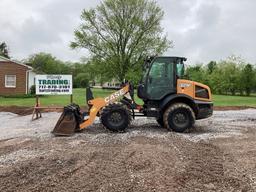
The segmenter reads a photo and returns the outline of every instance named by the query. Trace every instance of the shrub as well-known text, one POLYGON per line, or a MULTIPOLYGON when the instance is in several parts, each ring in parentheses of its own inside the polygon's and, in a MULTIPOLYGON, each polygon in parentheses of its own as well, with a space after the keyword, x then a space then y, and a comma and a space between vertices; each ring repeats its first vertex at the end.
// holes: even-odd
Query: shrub
POLYGON ((89 84, 89 78, 87 73, 79 73, 74 79, 74 88, 84 88, 88 86, 89 84))
POLYGON ((32 85, 30 88, 30 92, 28 92, 32 95, 35 95, 36 93, 36 89, 35 85, 32 85))

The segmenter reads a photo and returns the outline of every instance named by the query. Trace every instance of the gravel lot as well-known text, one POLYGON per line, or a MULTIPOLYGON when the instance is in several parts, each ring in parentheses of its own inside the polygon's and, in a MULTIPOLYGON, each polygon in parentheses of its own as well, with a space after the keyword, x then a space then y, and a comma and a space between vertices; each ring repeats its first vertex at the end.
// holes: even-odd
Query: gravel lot
POLYGON ((93 126, 71 137, 54 137, 50 134, 60 114, 56 112, 44 113, 42 119, 31 122, 31 115, 21 116, 7 112, 0 112, 0 191, 256 191, 256 109, 250 109, 236 111, 216 111, 211 119, 197 121, 195 127, 188 132, 182 134, 171 132, 159 127, 154 119, 140 118, 134 120, 127 132, 117 134, 108 132, 97 120, 93 126))

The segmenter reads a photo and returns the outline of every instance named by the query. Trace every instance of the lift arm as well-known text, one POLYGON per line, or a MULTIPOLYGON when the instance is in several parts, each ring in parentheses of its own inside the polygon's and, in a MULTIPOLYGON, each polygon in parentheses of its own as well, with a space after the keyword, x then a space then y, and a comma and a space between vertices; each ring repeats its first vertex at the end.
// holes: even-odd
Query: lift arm
POLYGON ((128 84, 126 84, 123 88, 119 90, 107 97, 103 98, 99 98, 93 99, 88 101, 88 105, 91 106, 89 112, 89 118, 80 124, 80 129, 84 129, 91 125, 94 121, 96 117, 101 109, 109 104, 114 102, 118 100, 118 98, 122 97, 123 96, 129 92, 130 85, 128 84))

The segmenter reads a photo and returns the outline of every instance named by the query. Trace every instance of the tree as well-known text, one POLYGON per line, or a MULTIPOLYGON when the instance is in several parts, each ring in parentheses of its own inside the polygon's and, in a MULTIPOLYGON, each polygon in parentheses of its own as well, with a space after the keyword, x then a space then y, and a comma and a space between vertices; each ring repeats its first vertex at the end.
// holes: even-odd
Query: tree
POLYGON ((229 62, 225 61, 220 64, 221 66, 222 72, 223 70, 223 75, 222 79, 225 86, 224 85, 225 90, 227 93, 229 92, 233 95, 237 94, 236 93, 239 89, 239 69, 236 63, 232 62, 229 62))
POLYGON ((188 67, 186 70, 186 76, 188 76, 190 80, 191 80, 204 83, 205 81, 205 71, 202 65, 198 64, 197 65, 188 67))
POLYGON ((55 57, 54 57, 50 54, 41 52, 30 56, 26 62, 28 62, 34 69, 37 73, 42 73, 51 74, 53 69, 52 69, 54 65, 55 61, 55 57))
POLYGON ((88 73, 81 73, 77 74, 74 78, 74 87, 77 88, 84 88, 88 86, 89 84, 89 80, 88 73))
POLYGON ((38 54, 31 55, 28 59, 23 62, 26 62, 32 66, 37 73, 46 74, 72 74, 73 76, 74 81, 73 83, 75 88, 80 87, 84 87, 88 86, 90 80, 92 80, 94 76, 94 72, 91 68, 91 63, 87 61, 84 61, 80 63, 76 62, 77 63, 65 62, 64 62, 55 58, 55 57, 50 54, 46 53, 36 53, 38 54))
POLYGON ((96 7, 96 8, 88 10, 83 10, 81 15, 82 23, 79 28, 75 30, 75 40, 71 44, 71 48, 84 48, 88 49, 94 59, 97 58, 97 65, 104 65, 104 73, 109 77, 115 78, 121 81, 124 79, 128 71, 138 66, 142 66, 143 62, 143 58, 147 55, 154 55, 162 53, 173 43, 167 40, 167 37, 162 35, 163 30, 160 25, 164 13, 155 1, 147 0, 106 0, 96 7))
POLYGON ((213 72, 217 65, 217 62, 216 61, 212 61, 208 63, 207 66, 207 72, 210 74, 213 72))
POLYGON ((28 62, 34 69, 37 73, 56 74, 68 74, 70 73, 70 69, 71 67, 67 64, 59 60, 58 60, 50 54, 46 53, 40 53, 32 55, 31 55, 26 62, 28 62))
POLYGON ((224 73, 221 67, 220 66, 219 62, 216 67, 214 69, 211 74, 210 73, 208 77, 209 79, 209 85, 211 88, 213 93, 221 94, 226 93, 227 93, 226 89, 226 85, 224 81, 224 73))
POLYGON ((241 80, 243 81, 241 81, 245 92, 248 97, 250 95, 252 90, 253 90, 255 75, 253 68, 254 67, 250 64, 247 64, 243 69, 241 75, 241 80))
POLYGON ((3 43, 0 43, 0 56, 7 57, 5 58, 10 58, 9 55, 8 47, 6 43, 5 42, 1 42, 3 43))
POLYGON ((55 57, 48 53, 36 53, 38 54, 31 55, 25 62, 32 66, 37 73, 56 74, 69 74, 71 70, 71 64, 67 63, 65 63, 55 58, 55 57))

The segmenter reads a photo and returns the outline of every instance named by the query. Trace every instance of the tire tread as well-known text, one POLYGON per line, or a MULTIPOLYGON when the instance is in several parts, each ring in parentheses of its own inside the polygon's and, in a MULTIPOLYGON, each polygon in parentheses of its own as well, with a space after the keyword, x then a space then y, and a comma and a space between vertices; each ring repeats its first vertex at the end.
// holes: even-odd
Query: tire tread
POLYGON ((121 103, 112 103, 103 108, 103 109, 100 115, 100 119, 104 127, 113 132, 122 132, 130 125, 132 118, 131 112, 130 111, 127 107, 127 106, 121 103), (120 110, 120 109, 125 111, 127 115, 126 127, 118 129, 115 129, 109 126, 107 120, 108 114, 115 110, 120 110))
POLYGON ((172 130, 172 127, 169 125, 168 120, 169 113, 177 109, 181 108, 185 108, 190 111, 190 112, 192 115, 193 120, 192 125, 194 125, 195 121, 195 114, 193 110, 192 111, 191 107, 184 103, 176 103, 171 105, 166 109, 166 111, 164 113, 163 117, 164 125, 167 129, 172 130))

